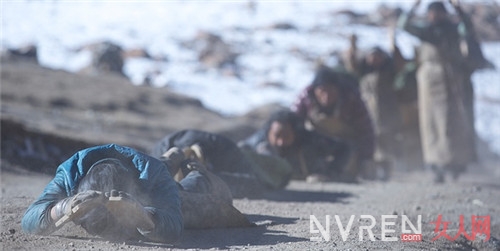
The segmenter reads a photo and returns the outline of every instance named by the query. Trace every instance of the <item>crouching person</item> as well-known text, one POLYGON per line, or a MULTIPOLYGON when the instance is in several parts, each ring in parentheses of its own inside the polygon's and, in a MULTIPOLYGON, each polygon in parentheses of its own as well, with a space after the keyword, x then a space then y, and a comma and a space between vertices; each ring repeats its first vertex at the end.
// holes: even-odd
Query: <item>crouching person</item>
POLYGON ((346 166, 351 158, 351 151, 348 145, 344 142, 327 137, 315 132, 305 130, 303 121, 298 115, 291 111, 287 110, 282 110, 273 114, 261 129, 245 140, 239 143, 240 147, 253 149, 257 154, 276 156, 283 158, 289 163, 293 171, 293 178, 298 179, 305 179, 310 182, 337 181, 352 181, 351 177, 346 174, 346 166))
POLYGON ((112 144, 85 149, 78 152, 58 167, 54 178, 46 187, 41 195, 27 210, 22 220, 22 227, 27 233, 35 234, 48 235, 70 221, 83 227, 88 233, 112 240, 143 240, 161 242, 172 242, 178 239, 183 229, 183 221, 178 186, 171 176, 165 164, 159 160, 130 148, 112 144))

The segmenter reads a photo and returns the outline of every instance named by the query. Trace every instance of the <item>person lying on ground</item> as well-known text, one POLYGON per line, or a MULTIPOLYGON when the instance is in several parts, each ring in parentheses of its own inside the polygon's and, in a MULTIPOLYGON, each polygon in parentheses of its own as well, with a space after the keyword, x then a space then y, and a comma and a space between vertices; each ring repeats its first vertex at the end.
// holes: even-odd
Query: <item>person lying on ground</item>
MULTIPOLYGON (((180 149, 190 149, 195 151, 198 156, 198 160, 206 166, 208 170, 218 176, 228 185, 231 190, 233 197, 237 198, 246 197, 253 197, 261 195, 269 187, 283 186, 284 181, 278 177, 280 185, 276 185, 268 176, 262 168, 245 153, 240 150, 234 141, 219 134, 196 130, 182 130, 168 135, 158 142, 153 148, 151 154, 155 157, 159 158, 169 149, 176 146, 180 149)), ((277 166, 283 165, 281 160, 270 161, 277 166)))
POLYGON ((58 167, 54 178, 45 188, 39 198, 29 206, 22 219, 22 229, 28 233, 33 234, 47 235, 55 231, 69 221, 81 226, 90 234, 97 235, 109 240, 144 240, 169 243, 176 241, 180 237, 183 227, 183 220, 179 195, 178 186, 169 173, 168 168, 162 161, 130 148, 114 144, 108 144, 81 150, 64 162, 58 167))
POLYGON ((305 179, 311 181, 351 181, 351 177, 347 178, 345 172, 345 168, 349 161, 351 152, 347 144, 341 141, 330 138, 315 132, 305 130, 303 126, 303 120, 296 114, 288 110, 280 110, 272 115, 262 128, 244 141, 239 142, 239 146, 243 148, 247 147, 261 154, 278 156, 285 159, 293 167, 293 177, 297 179, 305 179))

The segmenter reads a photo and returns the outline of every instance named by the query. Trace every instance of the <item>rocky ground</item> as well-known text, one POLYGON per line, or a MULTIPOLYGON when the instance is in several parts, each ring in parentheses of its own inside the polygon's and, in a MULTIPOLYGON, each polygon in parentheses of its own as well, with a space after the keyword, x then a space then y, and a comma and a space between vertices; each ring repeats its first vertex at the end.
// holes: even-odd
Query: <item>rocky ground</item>
POLYGON ((0 246, 2 250, 120 250, 219 249, 282 250, 463 250, 500 250, 500 172, 499 159, 480 143, 481 162, 470 169, 467 174, 455 182, 449 181, 442 185, 433 185, 430 174, 419 169, 410 171, 396 170, 391 180, 387 182, 363 181, 359 184, 321 183, 316 185, 294 180, 285 190, 270 192, 259 199, 239 199, 234 201, 234 205, 260 226, 249 228, 198 230, 186 230, 181 240, 173 245, 141 242, 137 243, 113 243, 87 234, 80 228, 70 224, 49 236, 32 236, 22 232, 20 222, 26 208, 41 192, 52 176, 56 165, 83 147, 112 142, 134 147, 147 152, 154 143, 166 134, 179 129, 194 128, 221 133, 237 141, 251 133, 276 106, 270 105, 238 117, 226 117, 204 109, 200 102, 171 92, 167 88, 135 87, 124 78, 117 76, 83 76, 41 68, 35 64, 21 61, 4 61, 1 65, 1 220, 0 246), (453 241, 442 238, 434 241, 437 216, 442 214, 442 220, 449 222, 447 234, 453 237, 459 230, 459 218, 463 214, 465 230, 471 232, 471 216, 490 216, 490 236, 479 235, 473 240, 468 240, 462 235, 453 241), (403 242, 399 239, 403 214, 415 224, 421 214, 423 242, 403 242), (311 215, 315 216, 324 228, 326 214, 331 216, 329 240, 311 241, 310 237, 321 237, 320 233, 311 233, 311 215), (385 227, 396 231, 386 235, 399 237, 397 241, 385 242, 381 234, 381 215, 392 215, 397 218, 386 220, 396 225, 385 227), (372 215, 376 222, 373 228, 374 241, 369 241, 367 231, 362 232, 363 241, 358 240, 359 227, 371 225, 370 219, 361 219, 361 215, 372 215), (354 215, 352 229, 344 242, 341 237, 334 215, 338 215, 345 228, 350 217, 354 215))

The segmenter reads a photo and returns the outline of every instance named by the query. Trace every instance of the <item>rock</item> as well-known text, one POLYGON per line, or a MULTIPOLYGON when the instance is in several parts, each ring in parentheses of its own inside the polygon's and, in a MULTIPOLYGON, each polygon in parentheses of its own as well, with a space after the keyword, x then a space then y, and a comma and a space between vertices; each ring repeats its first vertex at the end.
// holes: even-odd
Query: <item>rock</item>
POLYGON ((296 26, 292 24, 284 22, 279 22, 274 24, 273 24, 269 27, 270 29, 281 30, 298 30, 296 26))
POLYGON ((21 60, 36 63, 38 63, 37 51, 37 47, 34 45, 28 45, 23 47, 17 48, 10 48, 5 51, 2 51, 1 58, 2 61, 7 60, 15 60, 13 61, 21 60))
POLYGON ((198 60, 207 68, 217 68, 219 69, 225 66, 231 65, 235 65, 238 54, 234 52, 232 47, 224 41, 219 35, 204 31, 200 31, 195 38, 190 41, 184 42, 183 45, 188 48, 195 50, 198 54, 198 60))
POLYGON ((267 82, 263 82, 257 85, 260 87, 264 87, 264 88, 268 87, 279 88, 277 89, 282 89, 286 88, 285 84, 283 82, 277 81, 265 81, 267 82))
POLYGON ((104 41, 106 42, 97 43, 85 46, 78 50, 89 50, 92 56, 92 60, 91 64, 80 71, 80 73, 95 75, 106 73, 112 73, 124 76, 123 70, 124 60, 124 50, 118 45, 108 41, 104 41))
POLYGON ((482 201, 478 199, 474 199, 473 201, 472 199, 472 204, 482 207, 486 205, 482 202, 482 201))

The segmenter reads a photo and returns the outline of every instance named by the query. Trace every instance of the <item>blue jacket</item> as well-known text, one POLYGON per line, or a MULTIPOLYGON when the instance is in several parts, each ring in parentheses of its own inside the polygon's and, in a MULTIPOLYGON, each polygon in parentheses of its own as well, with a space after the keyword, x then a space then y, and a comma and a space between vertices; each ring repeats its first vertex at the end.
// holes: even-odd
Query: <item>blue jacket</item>
POLYGON ((81 150, 64 162, 57 168, 55 177, 45 188, 41 195, 27 210, 22 220, 22 227, 24 231, 34 234, 49 234, 56 230, 54 223, 50 216, 50 208, 60 200, 76 194, 79 182, 84 177, 95 162, 105 158, 115 158, 119 160, 128 168, 136 168, 139 172, 138 184, 141 190, 150 195, 150 203, 144 207, 153 214, 156 229, 143 235, 148 239, 165 242, 172 242, 179 238, 183 228, 183 223, 180 199, 176 182, 171 177, 165 164, 159 160, 130 148, 113 144, 109 144, 81 150))

